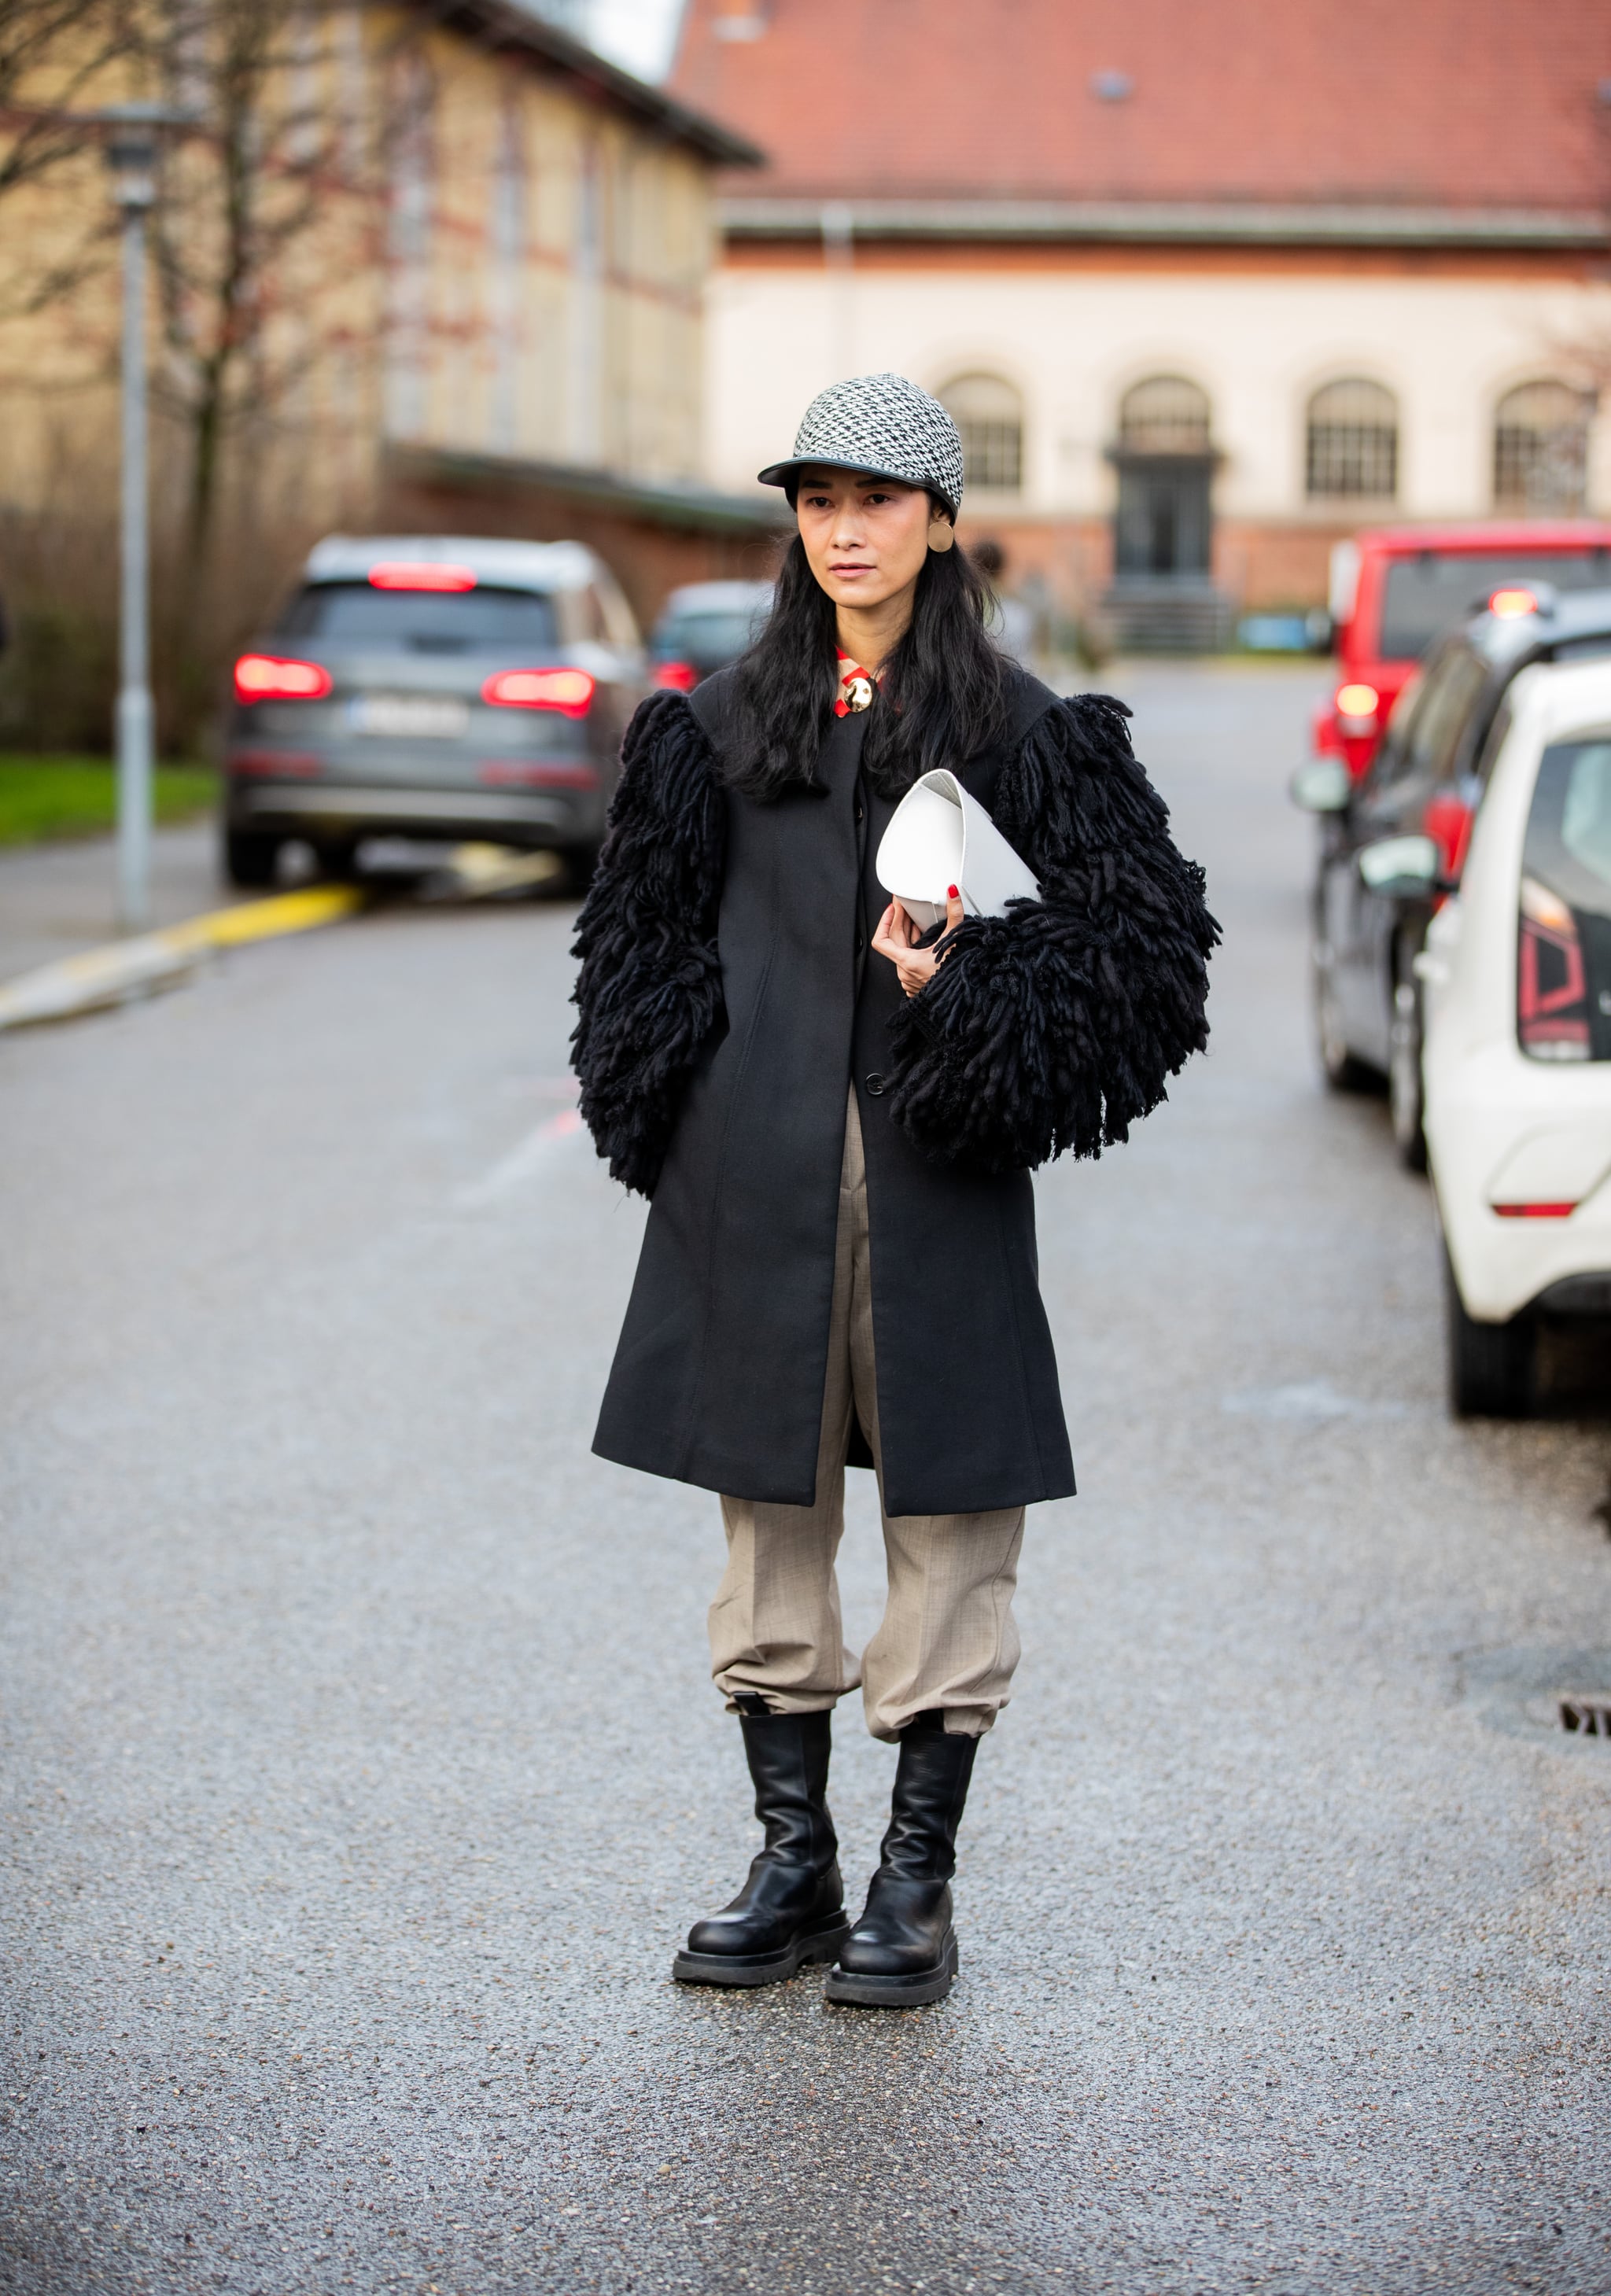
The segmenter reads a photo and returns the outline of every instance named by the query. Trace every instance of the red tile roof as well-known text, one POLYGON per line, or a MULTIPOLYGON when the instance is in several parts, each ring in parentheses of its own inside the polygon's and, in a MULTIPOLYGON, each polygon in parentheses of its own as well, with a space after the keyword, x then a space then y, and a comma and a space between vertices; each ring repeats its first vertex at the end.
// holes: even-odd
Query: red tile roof
POLYGON ((671 85, 675 94, 752 138, 772 156, 767 170, 732 180, 743 197, 1286 202, 1561 211, 1611 209, 1611 8, 1605 0, 1552 0, 1537 12, 1518 0, 690 0, 671 85), (1093 85, 1103 73, 1124 75, 1131 88, 1121 101, 1102 101, 1093 85), (736 15, 759 37, 720 37, 714 23, 736 15))

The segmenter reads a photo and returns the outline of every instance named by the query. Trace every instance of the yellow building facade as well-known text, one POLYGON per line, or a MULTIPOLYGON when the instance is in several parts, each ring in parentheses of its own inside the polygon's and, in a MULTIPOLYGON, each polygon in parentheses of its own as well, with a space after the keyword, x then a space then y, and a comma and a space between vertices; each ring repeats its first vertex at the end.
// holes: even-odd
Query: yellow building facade
MULTIPOLYGON (((150 326, 159 569, 183 589, 186 558, 206 557, 212 600, 225 622, 247 617, 319 531, 408 523, 589 539, 610 559, 642 614, 674 578, 727 569, 765 523, 702 485, 704 294, 716 249, 712 172, 749 161, 752 147, 505 0, 373 4, 264 0, 258 44, 241 64, 238 12, 201 7, 185 45, 121 59, 75 92, 74 111, 153 94, 194 118, 168 140, 152 226, 150 326), (206 498, 206 548, 196 550, 198 485, 206 498)), ((71 582, 75 534, 84 594, 107 581, 103 541, 115 504, 119 300, 116 220, 95 141, 0 201, 0 595, 71 582)), ((33 92, 40 105, 60 102, 71 60, 58 59, 33 92)))

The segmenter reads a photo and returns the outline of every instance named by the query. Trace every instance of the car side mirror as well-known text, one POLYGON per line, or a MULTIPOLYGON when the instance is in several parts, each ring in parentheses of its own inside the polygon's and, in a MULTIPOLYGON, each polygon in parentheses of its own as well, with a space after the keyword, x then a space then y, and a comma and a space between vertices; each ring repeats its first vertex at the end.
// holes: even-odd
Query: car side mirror
POLYGON ((1361 849, 1357 857, 1360 875, 1369 890, 1388 899, 1412 899, 1454 889, 1444 873, 1440 849, 1431 836, 1410 835, 1382 840, 1361 849))
POLYGON ((1289 792, 1293 802, 1302 809, 1319 814, 1338 813, 1345 809, 1352 798, 1354 783, 1347 765, 1340 758, 1327 757, 1310 760, 1297 769, 1290 781, 1289 792))

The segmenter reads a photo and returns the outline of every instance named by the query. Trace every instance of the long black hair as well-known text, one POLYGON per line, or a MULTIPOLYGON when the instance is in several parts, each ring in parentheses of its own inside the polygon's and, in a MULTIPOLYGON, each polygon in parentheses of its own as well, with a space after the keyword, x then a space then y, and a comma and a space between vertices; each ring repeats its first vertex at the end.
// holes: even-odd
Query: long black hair
MULTIPOLYGON (((1002 658, 984 627, 992 598, 983 577, 963 548, 930 554, 918 575, 911 623, 886 660, 867 715, 862 767, 873 786, 886 796, 901 794, 925 771, 958 764, 987 747, 1005 721, 1002 658)), ((769 621, 736 667, 731 785, 764 800, 816 783, 816 764, 829 726, 837 687, 835 608, 812 573, 798 535, 785 552, 769 621)))

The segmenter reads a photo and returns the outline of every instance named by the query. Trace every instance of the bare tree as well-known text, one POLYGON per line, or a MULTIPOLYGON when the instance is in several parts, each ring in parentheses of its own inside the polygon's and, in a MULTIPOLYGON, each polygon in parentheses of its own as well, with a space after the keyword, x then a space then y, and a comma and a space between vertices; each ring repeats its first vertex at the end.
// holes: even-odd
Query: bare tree
POLYGON ((335 0, 157 0, 155 42, 165 94, 197 124, 168 151, 152 231, 164 343, 156 389, 184 443, 183 501, 169 598, 180 641, 203 676, 221 521, 227 508, 240 511, 294 439, 337 338, 371 323, 384 245, 386 134, 394 111, 390 59, 366 42, 362 12, 335 0))
MULTIPOLYGON (((0 229, 0 319, 22 324, 70 301, 70 340, 106 377, 117 362, 116 227, 111 200, 82 170, 99 151, 104 107, 133 99, 159 101, 185 123, 164 139, 151 226, 159 341, 154 367, 158 676, 166 739, 193 741, 210 711, 218 653, 255 617, 302 544, 316 500, 327 515, 337 453, 332 375, 342 382, 349 470, 360 472, 388 294, 390 188, 399 126, 430 105, 429 77, 413 46, 431 12, 372 10, 360 0, 0 0, 0 200, 15 201, 0 229), (316 471, 300 499, 297 478, 303 468, 316 471)), ((111 434, 80 426, 64 467, 25 514, 44 536, 70 521, 89 531, 110 499, 89 467, 111 434)), ((7 543, 14 594, 24 591, 41 627, 80 615, 83 582, 61 583, 58 550, 23 550, 14 532, 7 543)), ((17 388, 29 389, 27 356, 17 365, 17 388)))
POLYGON ((127 0, 0 0, 0 119, 5 135, 0 149, 0 198, 79 156, 100 132, 84 116, 107 97, 111 81, 141 53, 141 34, 127 0))
POLYGON ((285 379, 265 373, 267 321, 274 299, 275 275, 291 246, 316 223, 339 160, 324 93, 304 52, 325 29, 331 12, 287 0, 179 0, 164 10, 161 43, 167 83, 198 122, 198 132, 168 155, 153 230, 165 340, 162 388, 189 437, 185 540, 199 568, 209 556, 225 446, 233 430, 279 396, 285 379))
MULTIPOLYGON (((144 45, 133 0, 0 0, 0 203, 23 190, 41 189, 99 148, 103 131, 96 117, 101 105, 129 94, 139 75, 144 45)), ((0 317, 25 316, 70 295, 105 260, 113 232, 108 206, 97 201, 66 229, 42 234, 37 244, 9 226, 4 281, 0 287, 0 317)))

